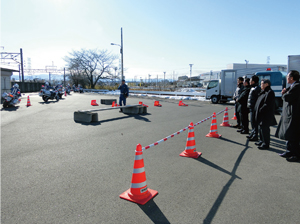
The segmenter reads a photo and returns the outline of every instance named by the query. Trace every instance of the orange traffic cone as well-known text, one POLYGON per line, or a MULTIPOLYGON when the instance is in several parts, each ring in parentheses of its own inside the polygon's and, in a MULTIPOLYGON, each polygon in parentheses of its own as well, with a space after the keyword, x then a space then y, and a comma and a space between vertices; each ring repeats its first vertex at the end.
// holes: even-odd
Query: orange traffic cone
POLYGON ((235 111, 234 116, 235 117, 231 118, 233 120, 237 120, 236 113, 235 111))
POLYGON ((185 150, 179 155, 185 157, 197 158, 203 153, 196 151, 196 144, 194 136, 194 125, 192 121, 189 126, 188 135, 185 150))
POLYGON ((147 107, 149 106, 142 103, 144 102, 140 101, 139 101, 139 104, 147 107))
POLYGON ((159 101, 155 101, 154 103, 154 107, 155 106, 161 107, 163 105, 159 104, 159 101))
POLYGON ((143 156, 142 147, 139 143, 136 148, 134 165, 133 168, 133 172, 132 176, 131 187, 126 191, 120 195, 120 198, 134 202, 143 205, 146 203, 156 195, 158 194, 158 192, 154 190, 148 188, 146 182, 146 175, 144 167, 144 163, 143 156))
POLYGON ((211 137, 218 138, 222 136, 218 134, 217 131, 217 123, 216 114, 214 111, 211 125, 210 132, 205 136, 207 137, 211 137))
POLYGON ((66 90, 64 96, 67 96, 66 90))
POLYGON ((112 102, 112 107, 115 107, 115 101, 112 102))
POLYGON ((96 102, 96 100, 91 100, 91 105, 94 106, 99 106, 96 102))
POLYGON ((180 100, 178 105, 181 106, 187 106, 189 105, 185 104, 181 101, 180 100))
POLYGON ((219 125, 222 126, 226 126, 227 127, 232 125, 229 124, 228 115, 228 109, 226 106, 225 111, 222 124, 219 125))
POLYGON ((30 102, 30 99, 28 95, 27 101, 27 105, 25 106, 29 107, 27 106, 32 106, 30 102))

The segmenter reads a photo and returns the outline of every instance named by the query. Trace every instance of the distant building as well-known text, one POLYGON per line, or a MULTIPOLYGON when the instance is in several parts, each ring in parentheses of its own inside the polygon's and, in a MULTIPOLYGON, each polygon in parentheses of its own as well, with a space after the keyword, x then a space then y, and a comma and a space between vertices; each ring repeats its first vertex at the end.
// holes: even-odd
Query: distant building
POLYGON ((13 72, 19 72, 18 70, 7 68, 2 68, 1 66, 1 97, 4 92, 10 92, 11 86, 11 77, 13 74, 13 72))
POLYGON ((254 64, 238 63, 227 64, 227 69, 239 69, 252 68, 269 67, 277 67, 279 71, 281 71, 286 72, 287 70, 287 65, 283 64, 254 64))

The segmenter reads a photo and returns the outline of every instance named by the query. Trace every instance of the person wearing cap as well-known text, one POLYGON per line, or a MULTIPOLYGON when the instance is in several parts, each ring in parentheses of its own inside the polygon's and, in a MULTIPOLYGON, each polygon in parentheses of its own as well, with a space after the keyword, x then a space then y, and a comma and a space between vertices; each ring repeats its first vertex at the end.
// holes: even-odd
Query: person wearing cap
POLYGON ((273 90, 271 88, 271 84, 270 80, 264 78, 261 82, 261 91, 259 95, 254 108, 255 114, 255 121, 258 125, 260 141, 254 144, 258 146, 258 149, 268 149, 270 144, 270 126, 276 125, 277 124, 274 114, 275 116, 275 94, 273 90))
POLYGON ((279 154, 282 157, 286 158, 287 161, 292 162, 296 162, 300 161, 300 149, 299 145, 300 129, 300 89, 299 76, 299 72, 295 70, 291 70, 286 77, 288 84, 292 84, 287 88, 282 89, 282 95, 283 105, 281 118, 278 125, 275 135, 275 137, 285 140, 287 140, 286 145, 286 152, 279 154))
MULTIPOLYGON (((119 101, 120 106, 122 106, 122 101, 125 107, 126 105, 126 98, 127 98, 129 94, 129 90, 127 85, 125 84, 125 80, 122 80, 122 84, 118 87, 118 90, 120 90, 120 94, 119 101)), ((120 112, 122 112, 122 109, 120 109, 120 112)))
POLYGON ((245 78, 243 84, 244 87, 236 102, 239 103, 238 112, 239 110, 239 115, 241 119, 242 128, 236 131, 239 132, 242 134, 249 134, 249 122, 248 115, 249 111, 247 105, 249 93, 251 88, 250 84, 250 80, 249 78, 245 78))

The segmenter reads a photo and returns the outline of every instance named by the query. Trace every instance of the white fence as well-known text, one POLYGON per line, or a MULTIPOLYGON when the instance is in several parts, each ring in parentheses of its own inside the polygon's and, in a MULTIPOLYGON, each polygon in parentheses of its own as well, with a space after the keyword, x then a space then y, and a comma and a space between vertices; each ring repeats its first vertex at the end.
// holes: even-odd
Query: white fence
MULTIPOLYGON (((162 95, 179 96, 188 96, 201 97, 205 96, 205 92, 178 92, 160 91, 140 91, 130 90, 130 93, 139 94, 157 95, 162 95)), ((88 89, 84 89, 84 92, 91 92, 102 93, 106 93, 108 94, 112 91, 104 90, 88 89)), ((117 94, 117 91, 113 91, 116 92, 117 94)))

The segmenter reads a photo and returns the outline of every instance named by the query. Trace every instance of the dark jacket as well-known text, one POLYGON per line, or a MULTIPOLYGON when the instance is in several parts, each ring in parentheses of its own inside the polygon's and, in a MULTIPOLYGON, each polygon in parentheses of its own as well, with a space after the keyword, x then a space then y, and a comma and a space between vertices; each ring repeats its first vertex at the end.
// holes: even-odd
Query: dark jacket
POLYGON ((251 87, 249 84, 248 86, 244 86, 244 87, 241 92, 238 98, 238 103, 239 103, 238 107, 238 111, 244 112, 248 112, 247 107, 248 97, 251 87))
MULTIPOLYGON (((244 88, 243 83, 239 83, 241 84, 238 84, 235 92, 233 96, 233 100, 234 100, 236 101, 239 97, 239 96, 241 93, 243 89, 244 88)), ((240 104, 237 102, 236 103, 237 107, 237 111, 235 112, 240 112, 240 104)))
POLYGON ((260 86, 256 83, 252 85, 251 86, 251 87, 248 98, 248 105, 247 105, 251 112, 252 110, 253 112, 255 105, 255 104, 257 100, 258 96, 261 91, 261 90, 260 86))
POLYGON ((282 96, 283 101, 283 105, 281 118, 275 134, 275 137, 285 140, 299 139, 300 137, 300 85, 299 81, 295 83, 294 83, 292 87, 287 88, 287 92, 282 96))
POLYGON ((277 124, 274 114, 275 114, 275 94, 273 90, 272 90, 270 86, 268 86, 263 90, 261 91, 259 95, 254 108, 255 114, 255 123, 256 121, 258 125, 272 126, 277 124))
POLYGON ((123 94, 126 98, 128 96, 129 92, 128 86, 125 84, 123 84, 119 86, 118 89, 119 90, 120 90, 122 96, 123 94))

